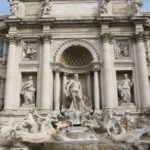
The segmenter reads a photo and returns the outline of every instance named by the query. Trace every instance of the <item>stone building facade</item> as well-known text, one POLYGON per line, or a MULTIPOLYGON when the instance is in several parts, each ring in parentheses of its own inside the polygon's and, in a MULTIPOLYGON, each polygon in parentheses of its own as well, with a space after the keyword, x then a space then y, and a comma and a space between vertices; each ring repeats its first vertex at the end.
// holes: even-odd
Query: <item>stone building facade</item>
POLYGON ((22 0, 10 0, 11 16, 0 16, 0 107, 4 116, 7 111, 18 112, 22 113, 30 108, 35 106, 39 111, 58 111, 62 108, 62 104, 64 99, 65 86, 68 80, 70 80, 74 74, 78 74, 82 85, 83 93, 91 100, 94 112, 107 109, 120 110, 126 110, 137 111, 150 106, 150 17, 150 13, 144 13, 140 11, 143 2, 136 0, 73 0, 22 0), (27 85, 29 85, 28 89, 24 88, 27 85), (25 90, 29 92, 27 94, 25 90))

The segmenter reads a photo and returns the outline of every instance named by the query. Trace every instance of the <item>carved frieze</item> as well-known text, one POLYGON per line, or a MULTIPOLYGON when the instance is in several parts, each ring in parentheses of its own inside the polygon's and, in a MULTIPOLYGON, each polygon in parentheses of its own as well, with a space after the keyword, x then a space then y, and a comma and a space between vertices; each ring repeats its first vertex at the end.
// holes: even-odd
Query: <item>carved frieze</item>
POLYGON ((125 59, 130 57, 130 51, 129 40, 116 40, 115 43, 115 59, 125 59))
POLYGON ((103 42, 107 42, 112 43, 113 39, 113 35, 111 33, 107 32, 101 34, 101 39, 102 37, 103 42))
POLYGON ((23 60, 28 61, 36 61, 37 59, 37 42, 35 41, 25 41, 23 47, 23 53, 22 51, 23 55, 22 53, 23 57, 23 60))

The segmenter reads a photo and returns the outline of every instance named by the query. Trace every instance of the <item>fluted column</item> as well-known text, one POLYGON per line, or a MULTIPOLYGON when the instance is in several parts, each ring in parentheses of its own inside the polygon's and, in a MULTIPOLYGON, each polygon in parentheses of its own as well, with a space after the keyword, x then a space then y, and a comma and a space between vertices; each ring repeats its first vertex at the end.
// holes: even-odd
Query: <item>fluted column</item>
POLYGON ((114 90, 113 81, 113 59, 110 47, 110 42, 111 38, 112 38, 110 34, 106 33, 105 32, 102 36, 103 44, 103 82, 104 86, 103 84, 104 91, 103 89, 104 95, 103 105, 105 109, 113 108, 114 103, 113 94, 113 88, 114 90))
POLYGON ((56 70, 55 73, 55 84, 54 97, 54 110, 59 110, 60 108, 60 74, 59 70, 56 70))
POLYGON ((16 103, 17 95, 16 93, 17 89, 17 84, 16 84, 18 80, 17 73, 17 64, 18 66, 17 62, 16 53, 17 48, 16 47, 17 37, 15 35, 11 35, 10 37, 9 35, 9 46, 7 62, 7 68, 6 81, 5 98, 4 108, 5 110, 8 109, 15 109, 20 106, 18 105, 20 104, 16 103))
POLYGON ((141 102, 142 108, 149 107, 150 105, 150 90, 148 76, 148 71, 146 59, 145 47, 144 42, 144 37, 143 33, 140 33, 135 35, 137 48, 137 53, 138 69, 139 85, 141 98, 141 102))
POLYGON ((50 36, 47 34, 45 34, 42 36, 43 40, 43 49, 42 54, 41 71, 41 99, 39 100, 41 100, 40 104, 41 102, 41 109, 45 110, 52 109, 52 103, 53 103, 51 99, 50 99, 52 96, 50 91, 52 87, 52 85, 50 83, 51 78, 50 73, 51 75, 50 64, 50 36))
POLYGON ((95 110, 100 110, 100 102, 99 89, 99 80, 98 71, 96 70, 94 70, 94 98, 95 110))
POLYGON ((92 100, 91 87, 91 76, 89 71, 87 74, 87 94, 89 99, 92 100))

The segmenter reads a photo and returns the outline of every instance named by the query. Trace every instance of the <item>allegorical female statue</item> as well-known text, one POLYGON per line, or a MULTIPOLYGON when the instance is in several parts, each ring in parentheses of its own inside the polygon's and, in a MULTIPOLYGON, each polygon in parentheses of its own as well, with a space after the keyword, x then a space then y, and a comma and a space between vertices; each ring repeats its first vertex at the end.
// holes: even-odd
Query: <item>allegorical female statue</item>
POLYGON ((123 103, 131 103, 132 96, 131 95, 131 91, 132 83, 130 79, 128 78, 128 74, 124 74, 124 78, 120 83, 118 86, 118 89, 120 97, 120 101, 121 105, 123 103))
POLYGON ((30 75, 28 81, 25 82, 21 91, 21 94, 23 98, 24 104, 23 102, 23 106, 32 106, 33 105, 34 107, 35 103, 35 93, 36 89, 34 88, 33 77, 31 76, 30 75))

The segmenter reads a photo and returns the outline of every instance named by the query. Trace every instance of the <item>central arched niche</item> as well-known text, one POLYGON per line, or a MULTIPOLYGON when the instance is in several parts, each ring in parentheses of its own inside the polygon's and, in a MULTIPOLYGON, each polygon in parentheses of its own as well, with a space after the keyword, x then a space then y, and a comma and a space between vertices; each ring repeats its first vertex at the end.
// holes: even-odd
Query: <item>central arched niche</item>
POLYGON ((81 67, 90 65, 93 60, 93 57, 89 50, 88 50, 85 48, 81 46, 72 46, 68 48, 62 53, 62 54, 60 58, 60 62, 63 66, 70 67, 81 67))
MULTIPOLYGON (((61 81, 62 85, 61 88, 62 98, 64 93, 63 87, 64 89, 63 80, 64 73, 67 73, 67 79, 68 81, 72 79, 73 78, 73 74, 78 73, 79 75, 79 79, 81 83, 82 87, 82 91, 84 95, 88 97, 91 102, 93 103, 93 92, 94 84, 93 86, 94 81, 93 70, 93 66, 94 58, 91 52, 91 51, 84 47, 80 45, 72 45, 64 50, 60 57, 59 63, 62 65, 60 65, 61 73, 61 81), (91 76, 90 77, 90 81, 87 81, 87 75, 91 76), (91 91, 89 94, 88 91, 89 85, 90 87, 91 91), (90 82, 89 84, 87 83, 90 82), (90 94, 91 92, 91 96, 90 94)), ((64 102, 61 102, 61 106, 62 104, 64 102)))

